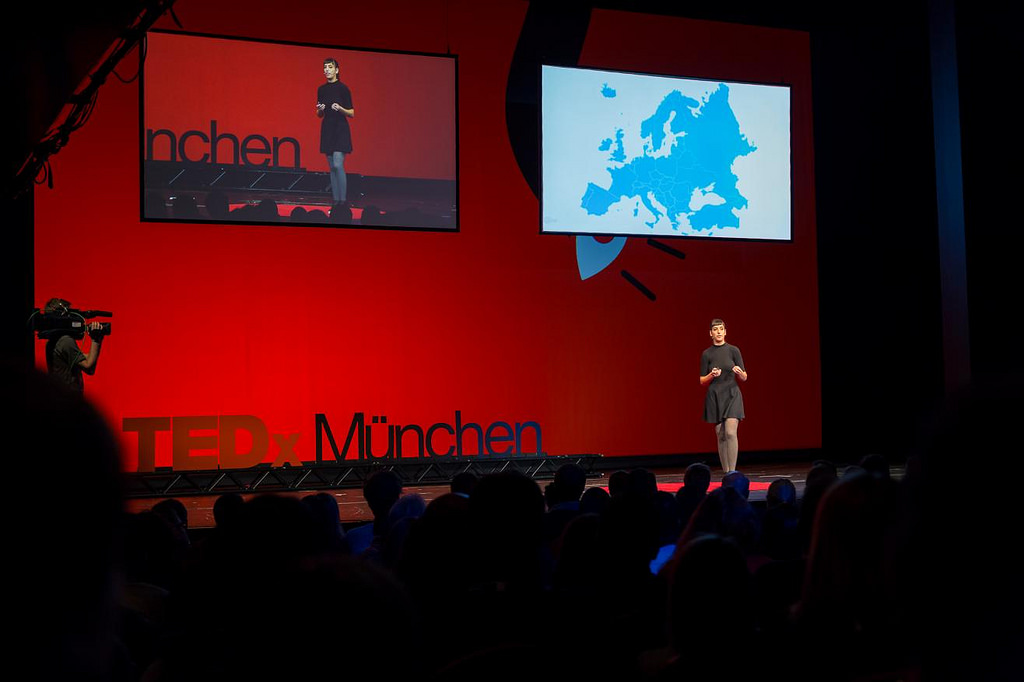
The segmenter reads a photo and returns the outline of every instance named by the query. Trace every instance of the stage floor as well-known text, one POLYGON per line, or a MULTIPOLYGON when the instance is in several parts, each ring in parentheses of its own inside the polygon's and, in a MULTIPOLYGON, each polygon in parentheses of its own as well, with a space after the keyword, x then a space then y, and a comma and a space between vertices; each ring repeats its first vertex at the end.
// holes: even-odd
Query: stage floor
MULTIPOLYGON (((750 501, 755 502, 764 501, 769 484, 778 478, 787 478, 795 484, 798 497, 802 496, 806 475, 812 465, 807 462, 790 462, 775 464, 753 464, 742 472, 751 480, 750 501)), ((334 490, 339 506, 342 523, 353 524, 373 520, 359 488, 334 490)), ((212 509, 218 495, 193 495, 177 497, 188 509, 189 528, 212 528, 214 524, 212 509)), ((685 468, 652 469, 656 476, 659 489, 674 493, 682 485, 685 468)), ((450 491, 447 485, 431 485, 427 486, 409 486, 404 489, 406 493, 418 493, 429 503, 433 499, 450 491)), ((148 510, 163 498, 130 499, 125 502, 128 512, 136 513, 148 510)), ((588 479, 588 487, 599 486, 606 488, 608 471, 606 474, 588 479)), ((719 486, 722 475, 721 470, 712 470, 712 488, 719 486)), ((904 472, 903 466, 892 466, 891 471, 894 478, 901 478, 904 472)), ((303 497, 311 491, 297 491, 290 493, 277 493, 303 497)), ((543 488, 550 480, 539 479, 538 484, 543 488)))

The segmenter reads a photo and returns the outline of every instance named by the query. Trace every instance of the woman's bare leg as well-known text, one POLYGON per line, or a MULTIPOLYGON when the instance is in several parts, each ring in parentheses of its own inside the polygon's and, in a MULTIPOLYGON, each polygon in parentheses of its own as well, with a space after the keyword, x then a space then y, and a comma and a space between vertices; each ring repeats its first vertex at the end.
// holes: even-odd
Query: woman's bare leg
POLYGON ((723 422, 715 424, 715 429, 718 453, 723 474, 731 470, 729 466, 727 436, 727 429, 723 429, 723 422))
POLYGON ((739 420, 735 418, 728 418, 724 421, 715 425, 719 458, 723 473, 735 471, 738 459, 738 426, 739 420))
POLYGON ((719 443, 720 458, 724 461, 723 467, 727 472, 736 470, 738 459, 738 429, 739 419, 735 418, 727 418, 724 423, 724 436, 720 434, 719 443), (722 453, 724 449, 724 457, 722 453))

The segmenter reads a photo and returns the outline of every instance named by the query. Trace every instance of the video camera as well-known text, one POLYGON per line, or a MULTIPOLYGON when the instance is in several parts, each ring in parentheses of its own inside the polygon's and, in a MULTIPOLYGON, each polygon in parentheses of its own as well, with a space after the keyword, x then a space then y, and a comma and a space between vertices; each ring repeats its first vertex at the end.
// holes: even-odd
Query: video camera
POLYGON ((103 322, 100 329, 89 330, 89 320, 98 317, 112 317, 112 312, 99 310, 80 310, 61 305, 49 311, 39 308, 35 308, 27 323, 30 329, 41 341, 66 335, 70 335, 77 340, 83 339, 87 332, 94 338, 111 335, 111 322, 103 322))

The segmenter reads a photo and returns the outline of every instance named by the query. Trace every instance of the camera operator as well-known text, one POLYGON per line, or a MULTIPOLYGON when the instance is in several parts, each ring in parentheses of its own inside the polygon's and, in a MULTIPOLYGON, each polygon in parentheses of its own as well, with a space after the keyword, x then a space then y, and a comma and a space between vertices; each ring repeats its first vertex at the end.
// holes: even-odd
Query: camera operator
MULTIPOLYGON (((101 323, 93 322, 86 327, 91 341, 87 354, 82 352, 71 333, 66 333, 47 340, 45 351, 48 374, 77 391, 84 391, 83 372, 92 376, 95 372, 102 344, 101 323)), ((44 309, 44 313, 67 315, 71 305, 67 300, 52 297, 47 303, 44 309)))

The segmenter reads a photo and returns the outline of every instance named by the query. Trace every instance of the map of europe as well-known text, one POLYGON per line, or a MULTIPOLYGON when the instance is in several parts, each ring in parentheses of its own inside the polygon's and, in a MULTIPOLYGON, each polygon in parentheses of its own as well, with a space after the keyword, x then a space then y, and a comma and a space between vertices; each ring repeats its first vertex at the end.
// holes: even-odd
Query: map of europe
MULTIPOLYGON (((589 182, 582 195, 580 206, 590 215, 604 216, 612 205, 625 199, 635 201, 633 216, 637 217, 641 202, 654 219, 646 225, 653 228, 667 218, 673 230, 679 230, 681 218, 685 217, 690 229, 697 231, 739 227, 739 217, 733 212, 747 207, 749 200, 738 191, 738 179, 732 170, 735 159, 753 153, 757 149, 742 132, 729 101, 729 87, 721 82, 702 102, 675 90, 666 95, 653 113, 640 124, 640 140, 630 141, 641 153, 629 156, 623 128, 617 128, 597 146, 600 151, 608 153, 606 170, 610 177, 608 183, 589 182)), ((604 98, 613 99, 618 95, 607 84, 600 90, 604 98)))

